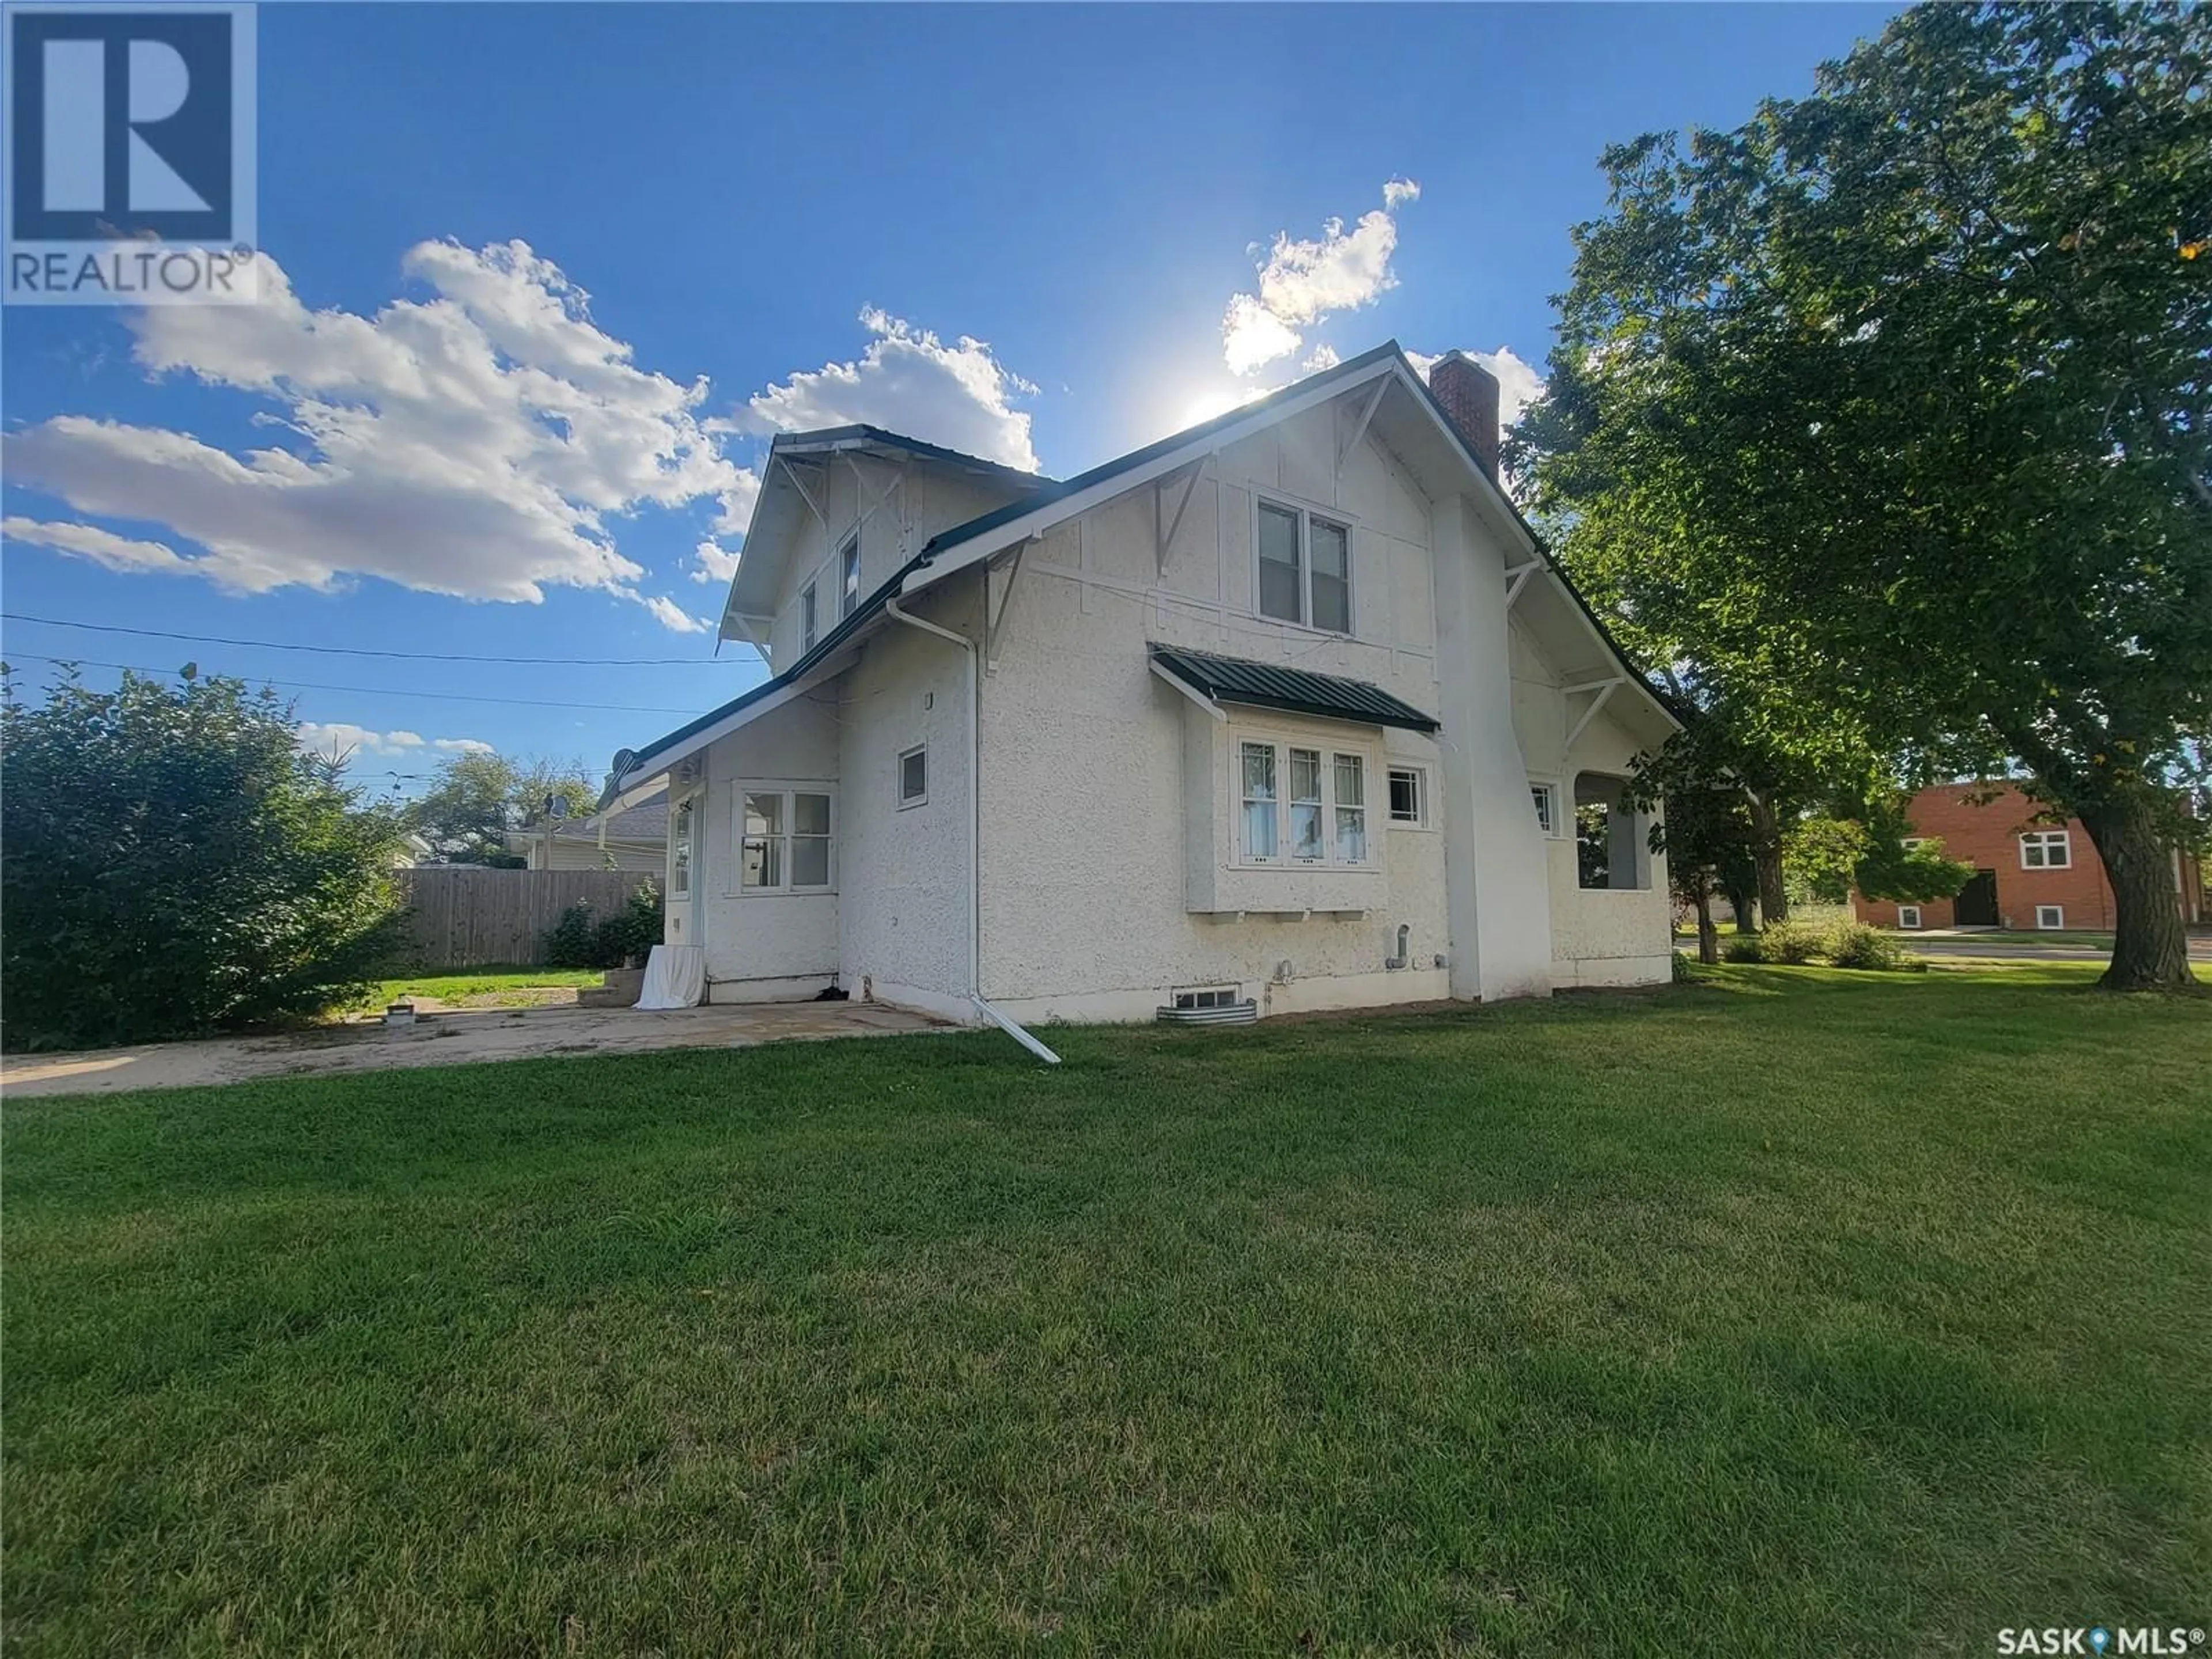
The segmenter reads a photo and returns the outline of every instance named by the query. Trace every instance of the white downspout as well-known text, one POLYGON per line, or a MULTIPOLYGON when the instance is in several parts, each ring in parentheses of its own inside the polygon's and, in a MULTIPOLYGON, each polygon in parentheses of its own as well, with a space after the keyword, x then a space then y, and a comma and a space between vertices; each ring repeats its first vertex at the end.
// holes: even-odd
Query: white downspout
POLYGON ((885 613, 894 620, 947 641, 961 648, 965 655, 971 746, 968 771, 969 840, 968 875, 971 902, 969 921, 969 998, 975 1008, 1046 1063, 1058 1065, 1060 1057, 1006 1014, 987 1002, 981 995, 980 958, 981 913, 980 869, 980 770, 981 753, 979 653, 975 642, 963 635, 902 611, 895 595, 885 600, 885 613))

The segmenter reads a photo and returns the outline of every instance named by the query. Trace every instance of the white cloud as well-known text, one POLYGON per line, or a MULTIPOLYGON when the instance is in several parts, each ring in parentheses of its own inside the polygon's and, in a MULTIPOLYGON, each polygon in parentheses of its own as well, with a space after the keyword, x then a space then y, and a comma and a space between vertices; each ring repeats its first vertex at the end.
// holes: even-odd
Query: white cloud
MULTIPOLYGON (((1499 381, 1501 428, 1513 424, 1528 404, 1541 395, 1546 384, 1540 372, 1505 345, 1494 351, 1466 350, 1464 354, 1488 370, 1499 381)), ((1408 350, 1407 358, 1425 381, 1432 367, 1445 354, 1426 355, 1408 350)))
POLYGON ((472 251, 450 241, 422 243, 403 262, 432 297, 392 301, 372 316, 306 308, 274 260, 260 257, 261 302, 252 307, 159 307, 125 313, 137 362, 152 374, 182 374, 264 399, 257 420, 299 441, 294 448, 221 449, 178 431, 63 415, 5 437, 9 479, 62 499, 78 514, 166 526, 177 542, 133 540, 89 525, 28 524, 21 537, 122 569, 195 574, 246 592, 297 585, 327 590, 364 574, 416 589, 474 599, 536 602, 550 585, 601 589, 635 598, 641 567, 618 550, 607 521, 642 508, 713 504, 716 534, 741 534, 757 491, 757 477, 722 456, 718 434, 698 414, 708 388, 636 368, 630 347, 592 323, 586 293, 519 240, 472 251))
POLYGON ((403 729, 382 732, 349 722, 325 722, 307 721, 298 724, 295 740, 301 751, 328 754, 349 750, 363 756, 395 757, 430 747, 448 750, 489 750, 490 745, 469 738, 440 738, 430 744, 418 733, 403 729))
POLYGON ((662 596, 640 596, 640 601, 651 614, 665 627, 680 634, 703 633, 711 631, 711 624, 690 615, 672 600, 662 596))
POLYGON ((805 430, 855 423, 872 424, 1024 471, 1041 469, 1031 443, 1031 416, 1011 407, 1014 398, 1036 394, 1036 387, 1005 367, 985 342, 963 335, 953 345, 875 307, 867 307, 858 319, 873 337, 857 361, 826 363, 819 371, 800 371, 750 398, 739 422, 751 431, 805 430))
POLYGON ((1338 366, 1341 360, 1336 350, 1325 343, 1318 345, 1302 364, 1303 369, 1309 373, 1318 373, 1338 366))
POLYGON ((94 526, 34 520, 19 515, 0 520, 0 541, 21 542, 82 557, 115 571, 191 574, 191 564, 167 544, 125 538, 94 526))
POLYGON ((489 743, 471 738, 439 738, 434 740, 432 746, 441 750, 456 752, 489 753, 495 752, 495 746, 489 743))
POLYGON ((694 551, 695 567, 689 574, 693 582, 726 585, 733 579, 739 562, 738 554, 710 539, 702 541, 694 551))
POLYGON ((1319 240, 1293 241, 1285 232, 1278 233, 1265 260, 1256 266, 1259 293, 1233 295, 1224 315, 1224 357, 1233 373, 1248 375, 1270 362, 1295 354, 1304 343, 1302 327, 1327 320, 1330 313, 1366 307, 1396 283, 1389 264, 1397 238, 1395 210, 1419 196, 1419 185, 1412 180, 1393 179, 1383 186, 1384 207, 1363 215, 1348 234, 1340 218, 1326 220, 1319 240))

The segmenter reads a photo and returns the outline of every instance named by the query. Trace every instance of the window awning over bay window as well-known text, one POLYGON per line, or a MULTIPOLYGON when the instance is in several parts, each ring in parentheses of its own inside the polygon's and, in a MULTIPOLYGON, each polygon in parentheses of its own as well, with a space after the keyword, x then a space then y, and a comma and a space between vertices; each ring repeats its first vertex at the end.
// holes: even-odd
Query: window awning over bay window
POLYGON ((1375 726, 1394 726, 1427 733, 1438 730, 1439 721, 1370 683, 1247 659, 1228 658, 1154 642, 1148 647, 1154 668, 1196 696, 1218 703, 1234 703, 1375 726))

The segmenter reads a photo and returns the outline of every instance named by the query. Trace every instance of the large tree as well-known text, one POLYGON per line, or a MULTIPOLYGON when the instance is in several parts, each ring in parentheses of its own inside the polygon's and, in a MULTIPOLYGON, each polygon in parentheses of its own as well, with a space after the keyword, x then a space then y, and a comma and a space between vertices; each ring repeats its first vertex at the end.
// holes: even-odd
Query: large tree
POLYGON ((325 1009, 368 985, 404 938, 391 872, 401 832, 389 811, 368 806, 325 767, 296 752, 293 714, 270 693, 189 672, 175 684, 126 673, 114 693, 94 692, 66 677, 34 708, 9 694, 0 704, 0 895, 4 895, 4 994, 9 1047, 87 1046, 192 1035, 325 1009))
POLYGON ((2203 827, 2183 814, 2179 791, 2212 728, 2212 10, 2173 5, 1921 7, 1820 74, 1810 98, 1768 104, 1737 131, 1643 138, 1607 151, 1610 210, 1580 228, 1547 399, 1519 434, 1519 463, 1577 577, 1640 629, 1645 647, 1690 664, 1786 753, 1839 730, 1965 771, 2025 770, 2024 788, 2049 809, 2081 817, 2110 872, 2118 905, 2109 986, 2182 988, 2191 983, 2168 848, 2203 827))
POLYGON ((511 758, 486 749, 471 749, 447 757, 429 788, 406 808, 406 822, 449 863, 520 862, 507 850, 506 837, 510 830, 532 828, 550 817, 574 817, 587 812, 597 794, 580 761, 560 762, 538 757, 511 758))

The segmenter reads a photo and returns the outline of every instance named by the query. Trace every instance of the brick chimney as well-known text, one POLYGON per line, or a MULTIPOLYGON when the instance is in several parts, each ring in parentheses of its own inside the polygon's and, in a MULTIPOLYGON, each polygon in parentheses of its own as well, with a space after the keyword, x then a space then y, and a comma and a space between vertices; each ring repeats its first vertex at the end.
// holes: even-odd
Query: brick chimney
POLYGON ((1499 476, 1499 383, 1492 374, 1462 351, 1453 350, 1437 361, 1430 369, 1429 384, 1431 392, 1486 473, 1495 482, 1499 476))

